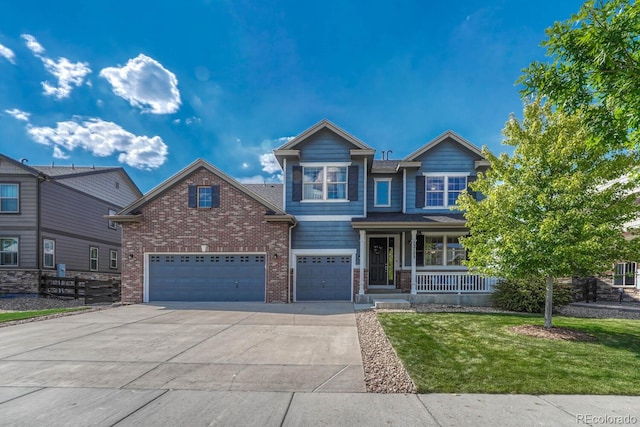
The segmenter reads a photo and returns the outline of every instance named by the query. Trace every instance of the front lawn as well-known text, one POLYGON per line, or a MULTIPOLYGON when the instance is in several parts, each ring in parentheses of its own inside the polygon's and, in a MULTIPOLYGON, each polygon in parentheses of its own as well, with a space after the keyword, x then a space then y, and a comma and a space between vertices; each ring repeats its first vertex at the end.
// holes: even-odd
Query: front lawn
POLYGON ((605 394, 640 395, 640 321, 616 319, 586 319, 555 316, 553 320, 554 326, 575 329, 589 334, 594 338, 590 341, 563 341, 521 335, 509 330, 516 325, 544 325, 544 317, 532 315, 473 313, 378 313, 378 318, 388 337, 417 387, 419 393, 511 393, 534 394, 605 394))
POLYGON ((54 314, 70 312, 82 310, 86 310, 86 307, 75 307, 73 308, 61 308, 41 310, 27 311, 20 311, 12 312, 0 313, 0 323, 18 320, 22 320, 37 317, 50 315, 54 314))

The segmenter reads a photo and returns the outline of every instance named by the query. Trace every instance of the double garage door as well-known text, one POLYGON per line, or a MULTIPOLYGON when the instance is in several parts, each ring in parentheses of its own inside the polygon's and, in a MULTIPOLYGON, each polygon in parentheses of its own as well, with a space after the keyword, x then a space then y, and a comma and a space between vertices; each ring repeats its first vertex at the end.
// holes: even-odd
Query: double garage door
POLYGON ((352 301, 352 257, 338 255, 334 256, 296 255, 296 301, 352 301))
POLYGON ((149 301, 265 301, 265 256, 261 254, 163 254, 149 256, 149 301))

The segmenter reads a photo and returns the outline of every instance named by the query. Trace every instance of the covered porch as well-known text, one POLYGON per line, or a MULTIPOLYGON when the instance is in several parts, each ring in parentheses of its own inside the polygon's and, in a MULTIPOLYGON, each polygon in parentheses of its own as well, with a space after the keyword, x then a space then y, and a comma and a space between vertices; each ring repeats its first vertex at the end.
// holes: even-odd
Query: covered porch
POLYGON ((356 286, 356 300, 366 302, 370 300, 372 295, 383 295, 388 298, 396 296, 416 302, 436 302, 457 304, 461 303, 461 295, 477 295, 479 298, 465 298, 482 301, 481 305, 485 305, 497 279, 471 273, 463 263, 466 258, 466 252, 459 242, 459 238, 469 233, 461 214, 426 214, 372 213, 366 218, 354 218, 351 226, 359 231, 360 256, 354 279, 356 286))

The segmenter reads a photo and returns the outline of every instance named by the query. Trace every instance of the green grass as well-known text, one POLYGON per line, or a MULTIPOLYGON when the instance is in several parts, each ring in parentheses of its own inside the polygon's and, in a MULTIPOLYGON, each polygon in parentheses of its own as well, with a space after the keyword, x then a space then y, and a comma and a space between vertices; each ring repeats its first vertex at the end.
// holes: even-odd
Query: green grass
POLYGON ((615 319, 588 319, 554 316, 553 326, 572 328, 591 334, 595 339, 589 342, 564 341, 524 336, 510 331, 510 327, 518 325, 544 325, 543 317, 536 315, 470 313, 379 313, 378 318, 395 349, 421 393, 512 393, 535 394, 605 394, 640 395, 640 321, 615 319))
POLYGON ((54 314, 70 312, 84 310, 88 309, 85 307, 75 307, 73 308, 61 308, 41 310, 31 311, 21 311, 4 313, 0 313, 0 323, 18 320, 22 320, 37 317, 49 315, 54 314))

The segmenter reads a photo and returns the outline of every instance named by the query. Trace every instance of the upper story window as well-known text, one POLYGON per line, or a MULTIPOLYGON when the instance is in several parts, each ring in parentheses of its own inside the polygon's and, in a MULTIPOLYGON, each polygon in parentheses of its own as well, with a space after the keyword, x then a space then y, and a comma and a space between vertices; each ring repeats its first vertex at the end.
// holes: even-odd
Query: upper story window
POLYGON ((454 206, 462 191, 466 189, 467 185, 467 176, 455 175, 427 175, 425 178, 425 207, 430 208, 447 207, 454 206))
POLYGON ((347 200, 347 175, 348 166, 303 166, 303 200, 347 200))
POLYGON ((212 208, 212 191, 210 186, 201 186, 197 188, 197 208, 212 208))
POLYGON ((15 213, 19 212, 19 184, 12 184, 4 183, 0 185, 0 213, 15 213))
POLYGON ((189 185, 188 190, 188 205, 190 208, 207 209, 215 208, 219 207, 220 199, 220 189, 219 185, 189 185))
MULTIPOLYGON (((112 229, 116 229, 117 227, 117 223, 112 220, 108 220, 108 227, 112 229)), ((115 210, 111 209, 108 210, 108 215, 111 216, 116 215, 117 212, 115 210)))
POLYGON ((16 238, 0 238, 0 266, 19 266, 18 262, 19 240, 16 238))
POLYGON ((375 184, 374 189, 374 207, 387 207, 391 206, 391 178, 376 178, 374 181, 375 184))

